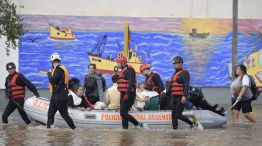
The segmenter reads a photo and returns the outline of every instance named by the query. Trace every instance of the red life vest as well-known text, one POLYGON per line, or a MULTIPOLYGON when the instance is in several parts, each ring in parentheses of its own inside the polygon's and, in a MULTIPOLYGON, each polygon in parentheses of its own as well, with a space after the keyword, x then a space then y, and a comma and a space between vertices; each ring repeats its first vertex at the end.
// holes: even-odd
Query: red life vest
POLYGON ((23 86, 18 86, 16 81, 20 74, 16 72, 13 76, 10 83, 9 82, 8 90, 8 94, 10 98, 17 99, 23 99, 25 96, 25 87, 23 86))
POLYGON ((153 91, 155 91, 160 95, 162 91, 161 86, 155 84, 152 79, 153 77, 154 76, 158 74, 154 72, 152 72, 148 78, 147 77, 146 81, 152 81, 154 84, 153 91))
POLYGON ((118 84, 118 88, 117 88, 119 92, 127 92, 128 88, 129 81, 125 79, 124 80, 124 75, 125 71, 129 68, 133 70, 134 72, 134 79, 135 79, 133 87, 131 88, 131 92, 135 92, 136 84, 136 80, 135 71, 132 66, 127 66, 123 68, 120 73, 118 84))
POLYGON ((183 96, 184 94, 184 84, 182 84, 178 83, 178 79, 180 75, 183 71, 187 71, 184 69, 181 70, 175 73, 175 75, 173 75, 172 80, 171 90, 171 94, 177 96, 183 96))

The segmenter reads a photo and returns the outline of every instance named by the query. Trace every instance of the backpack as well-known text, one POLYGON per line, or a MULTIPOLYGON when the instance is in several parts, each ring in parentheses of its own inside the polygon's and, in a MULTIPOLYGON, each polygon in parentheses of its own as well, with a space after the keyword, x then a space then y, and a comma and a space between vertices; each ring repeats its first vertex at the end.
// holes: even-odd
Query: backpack
POLYGON ((253 96, 252 96, 251 100, 257 100, 257 99, 261 92, 261 90, 258 86, 257 88, 255 80, 253 77, 254 76, 248 75, 250 79, 250 89, 252 93, 253 96))

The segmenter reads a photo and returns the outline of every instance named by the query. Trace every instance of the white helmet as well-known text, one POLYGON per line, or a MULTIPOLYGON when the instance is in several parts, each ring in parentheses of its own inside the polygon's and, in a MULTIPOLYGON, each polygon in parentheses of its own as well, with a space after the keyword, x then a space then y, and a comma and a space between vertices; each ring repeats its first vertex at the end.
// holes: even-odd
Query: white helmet
POLYGON ((57 53, 53 53, 51 56, 51 61, 57 60, 61 61, 61 58, 59 54, 57 53))

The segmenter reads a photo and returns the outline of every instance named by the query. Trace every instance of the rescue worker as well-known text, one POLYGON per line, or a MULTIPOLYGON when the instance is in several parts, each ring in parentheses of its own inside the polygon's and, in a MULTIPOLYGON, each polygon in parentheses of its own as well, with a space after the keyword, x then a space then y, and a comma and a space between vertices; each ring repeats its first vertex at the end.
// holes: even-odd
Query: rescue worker
POLYGON ((130 122, 137 126, 143 127, 144 126, 143 124, 138 122, 132 115, 128 114, 128 112, 134 103, 136 96, 136 75, 135 71, 132 67, 127 64, 127 58, 124 56, 119 55, 116 61, 118 69, 119 68, 122 69, 119 76, 118 86, 118 90, 120 93, 120 114, 122 118, 122 123, 123 129, 128 129, 128 122, 130 122))
POLYGON ((145 82, 150 81, 154 83, 153 86, 153 91, 156 91, 160 96, 161 94, 161 93, 164 89, 165 91, 165 88, 161 79, 160 75, 158 73, 154 72, 151 71, 151 65, 149 64, 142 64, 140 67, 140 72, 146 77, 145 82))
POLYGON ((9 74, 6 78, 5 86, 6 88, 6 92, 5 90, 6 95, 9 99, 9 101, 3 113, 2 118, 2 122, 4 123, 8 123, 8 118, 11 113, 17 108, 22 118, 25 122, 27 124, 31 123, 30 122, 26 113, 24 110, 24 106, 25 90, 25 86, 32 92, 33 92, 36 97, 39 97, 39 92, 38 94, 37 90, 33 84, 28 80, 20 73, 16 72, 16 67, 14 63, 12 62, 10 62, 6 64, 6 70, 7 70, 9 74))
POLYGON ((67 107, 68 99, 68 93, 67 89, 68 79, 69 75, 67 70, 66 67, 61 65, 61 58, 59 54, 57 53, 53 53, 51 56, 52 67, 51 71, 47 73, 49 79, 50 85, 50 91, 52 95, 51 98, 49 106, 48 113, 47 128, 51 128, 51 126, 54 122, 54 117, 57 111, 58 110, 63 119, 64 119, 71 129, 75 129, 76 128, 73 121, 69 115, 68 114, 68 105, 67 107))
POLYGON ((185 116, 182 115, 182 113, 184 109, 185 104, 189 95, 189 88, 190 76, 188 71, 183 68, 183 58, 179 56, 177 56, 173 58, 173 62, 172 60, 174 66, 175 72, 171 79, 172 81, 171 87, 168 89, 167 90, 167 94, 170 95, 171 93, 172 101, 172 119, 173 129, 177 129, 178 127, 178 119, 179 119, 189 124, 191 128, 193 128, 197 125, 191 121, 185 116))

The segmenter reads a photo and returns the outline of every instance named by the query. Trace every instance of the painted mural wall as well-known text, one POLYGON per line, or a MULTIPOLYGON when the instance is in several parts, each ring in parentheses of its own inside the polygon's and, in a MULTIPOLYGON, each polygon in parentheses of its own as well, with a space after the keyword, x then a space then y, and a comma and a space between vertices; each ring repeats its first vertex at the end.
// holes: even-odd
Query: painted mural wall
MULTIPOLYGON (((141 57, 141 61, 152 64, 152 70, 158 72, 164 81, 171 78, 174 71, 171 61, 173 56, 178 55, 184 57, 185 63, 185 68, 189 70, 191 74, 191 85, 208 87, 229 86, 230 82, 228 71, 228 64, 231 60, 232 21, 229 19, 200 19, 166 18, 109 17, 73 16, 31 15, 22 15, 24 26, 26 32, 21 39, 22 45, 19 50, 19 70, 39 88, 48 88, 48 80, 46 76, 39 74, 39 70, 48 70, 51 68, 50 55, 55 52, 60 53, 62 57, 62 63, 69 68, 70 77, 76 77, 82 80, 86 74, 88 64, 92 61, 102 62, 103 66, 99 67, 100 73, 104 73, 104 69, 113 71, 113 67, 106 65, 113 63, 118 54, 124 47, 124 22, 128 21, 131 33, 131 50, 141 57), (99 55, 93 59, 90 53, 99 55)), ((262 20, 256 19, 241 19, 239 22, 239 32, 238 36, 239 40, 239 63, 244 63, 249 67, 249 71, 255 78, 258 84, 261 85, 262 77, 261 73, 262 57, 260 54, 262 47, 262 37, 261 32, 262 24, 262 20)), ((111 86, 111 74, 103 74, 107 82, 107 86, 111 86)), ((143 75, 138 75, 136 80, 140 81, 144 80, 143 75)))

